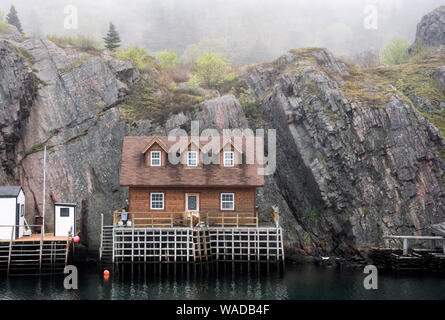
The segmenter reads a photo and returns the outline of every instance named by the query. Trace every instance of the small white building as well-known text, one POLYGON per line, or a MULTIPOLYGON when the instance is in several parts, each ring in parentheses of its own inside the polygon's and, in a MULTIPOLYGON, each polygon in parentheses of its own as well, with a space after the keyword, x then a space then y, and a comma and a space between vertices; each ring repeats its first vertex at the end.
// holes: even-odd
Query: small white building
POLYGON ((55 236, 61 236, 65 237, 70 235, 74 235, 76 232, 76 224, 77 204, 73 203, 55 203, 54 206, 55 219, 54 220, 54 232, 55 236))
POLYGON ((11 238, 16 239, 23 237, 25 228, 25 194, 23 190, 20 186, 0 186, 0 240, 10 240, 11 238))

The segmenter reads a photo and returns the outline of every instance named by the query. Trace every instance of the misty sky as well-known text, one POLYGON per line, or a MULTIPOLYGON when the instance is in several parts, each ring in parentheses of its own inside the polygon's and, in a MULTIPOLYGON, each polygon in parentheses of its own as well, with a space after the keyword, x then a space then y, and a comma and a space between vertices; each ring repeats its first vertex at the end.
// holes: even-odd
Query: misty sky
POLYGON ((240 63, 272 59, 292 48, 309 47, 326 47, 339 56, 351 56, 367 49, 380 50, 383 46, 398 36, 413 41, 417 24, 423 15, 444 4, 445 0, 124 0, 0 0, 0 10, 7 13, 11 4, 15 4, 25 32, 29 35, 46 35, 50 34, 65 35, 87 34, 99 40, 105 35, 109 21, 113 21, 121 35, 124 46, 135 45, 145 46, 151 52, 167 49, 175 51, 180 56, 188 45, 199 42, 202 38, 224 39, 234 51, 241 51, 240 63), (78 7, 79 21, 79 30, 64 30, 64 7, 70 4, 78 7), (375 5, 378 10, 378 30, 365 30, 363 23, 365 16, 364 10, 367 5, 375 5))

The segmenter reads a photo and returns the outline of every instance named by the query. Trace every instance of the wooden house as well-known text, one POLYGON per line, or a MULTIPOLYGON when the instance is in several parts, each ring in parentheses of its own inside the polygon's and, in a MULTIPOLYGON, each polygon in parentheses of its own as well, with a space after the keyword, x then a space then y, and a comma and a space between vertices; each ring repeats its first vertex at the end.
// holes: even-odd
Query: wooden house
POLYGON ((171 142, 167 136, 129 137, 124 138, 120 182, 121 186, 129 188, 128 220, 138 226, 187 225, 194 224, 195 220, 210 226, 228 226, 253 225, 258 223, 256 208, 256 188, 264 186, 264 178, 259 171, 262 166, 263 140, 255 137, 242 137, 227 139, 220 137, 213 137, 204 142, 198 137, 179 137, 171 142))

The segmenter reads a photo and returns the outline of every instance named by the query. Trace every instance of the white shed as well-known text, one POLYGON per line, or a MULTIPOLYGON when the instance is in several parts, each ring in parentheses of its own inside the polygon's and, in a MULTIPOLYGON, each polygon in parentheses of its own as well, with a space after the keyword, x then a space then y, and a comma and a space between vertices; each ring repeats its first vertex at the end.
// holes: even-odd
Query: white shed
POLYGON ((54 232, 55 236, 61 236, 65 237, 69 235, 74 235, 76 232, 76 224, 77 204, 73 203, 55 203, 54 206, 55 219, 54 220, 54 232))
POLYGON ((20 186, 0 186, 0 240, 10 240, 11 236, 16 239, 23 237, 25 228, 25 194, 23 190, 20 186))

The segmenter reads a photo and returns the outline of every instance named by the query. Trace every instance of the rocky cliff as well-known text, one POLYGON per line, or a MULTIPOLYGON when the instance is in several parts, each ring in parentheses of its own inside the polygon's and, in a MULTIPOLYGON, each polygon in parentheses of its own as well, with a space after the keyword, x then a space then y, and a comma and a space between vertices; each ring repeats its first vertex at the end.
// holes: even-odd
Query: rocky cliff
POLYGON ((293 50, 271 63, 259 65, 243 73, 234 81, 232 89, 221 96, 217 92, 191 89, 184 85, 168 90, 159 85, 154 74, 142 74, 128 62, 120 61, 105 53, 88 54, 69 48, 61 48, 46 39, 23 39, 17 34, 0 39, 0 151, 2 157, 0 172, 0 184, 22 184, 26 192, 28 220, 32 221, 34 214, 41 214, 43 146, 48 147, 47 226, 52 226, 51 215, 53 202, 78 202, 82 241, 92 250, 98 248, 101 212, 110 223, 112 211, 126 205, 127 191, 119 186, 119 171, 123 136, 163 134, 176 127, 189 128, 190 120, 198 120, 201 128, 264 128, 277 130, 277 171, 267 178, 265 187, 259 190, 258 198, 262 221, 269 220, 271 205, 279 206, 281 223, 284 229, 286 250, 289 255, 332 255, 350 257, 362 255, 361 249, 381 243, 383 233, 425 233, 428 225, 444 221, 444 162, 440 156, 444 151, 441 129, 443 93, 440 84, 443 77, 439 67, 445 59, 440 55, 411 68, 423 68, 421 86, 412 86, 412 75, 407 68, 380 68, 361 70, 347 65, 323 49, 293 50))
POLYGON ((277 171, 262 191, 264 203, 275 203, 280 206, 287 237, 287 246, 296 253, 305 254, 351 256, 361 248, 367 248, 382 242, 382 236, 386 233, 421 234, 431 223, 445 220, 443 175, 445 164, 438 153, 444 147, 440 131, 419 113, 412 101, 387 80, 370 71, 360 71, 341 62, 324 49, 294 50, 272 63, 258 66, 244 77, 246 87, 253 92, 264 119, 269 127, 277 130, 277 171))
POLYGON ((2 147, 2 166, 0 172, 0 184, 20 184, 24 187, 27 197, 28 222, 32 223, 34 214, 42 214, 43 150, 45 144, 48 149, 47 202, 46 216, 48 228, 52 227, 52 207, 55 202, 77 202, 79 206, 79 222, 83 228, 82 241, 97 247, 101 212, 108 216, 113 210, 125 204, 126 192, 120 188, 118 176, 122 139, 127 134, 148 134, 151 129, 148 125, 132 128, 124 121, 119 120, 120 112, 117 106, 128 93, 127 83, 137 80, 140 72, 130 64, 118 61, 106 56, 100 57, 60 48, 46 39, 12 39, 0 41, 0 91, 0 115, 2 147))
POLYGON ((430 13, 424 16, 420 22, 417 27, 416 39, 412 46, 409 48, 409 52, 412 53, 419 47, 424 46, 442 50, 445 48, 445 6, 441 6, 430 13))

